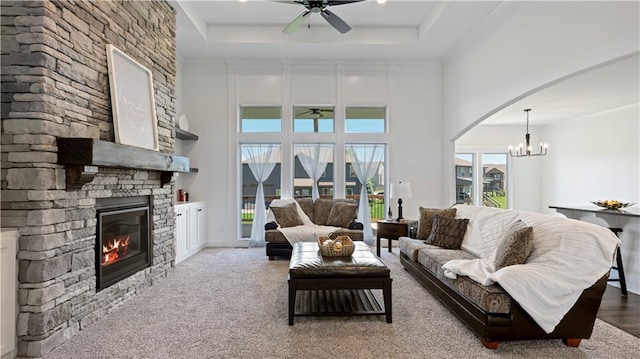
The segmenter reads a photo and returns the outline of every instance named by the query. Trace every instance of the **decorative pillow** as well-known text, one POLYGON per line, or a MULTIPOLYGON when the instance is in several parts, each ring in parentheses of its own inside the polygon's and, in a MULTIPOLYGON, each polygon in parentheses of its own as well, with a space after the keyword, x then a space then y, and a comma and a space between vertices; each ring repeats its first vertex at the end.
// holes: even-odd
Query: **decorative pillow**
POLYGON ((315 200, 313 212, 314 216, 314 223, 318 225, 325 225, 332 208, 334 201, 331 199, 319 198, 315 200))
MULTIPOLYGON (((312 198, 296 198, 296 203, 297 201, 299 205, 303 212, 308 216, 311 221, 313 221, 314 217, 314 202, 312 198)), ((304 223, 304 218, 303 221, 304 223)))
POLYGON ((490 261, 495 261, 495 253, 497 248, 504 238, 506 233, 513 225, 517 219, 517 213, 509 210, 500 210, 480 218, 476 220, 478 226, 480 230, 480 235, 481 247, 479 256, 490 261))
POLYGON ((291 227, 300 225, 304 225, 297 211, 297 207, 295 203, 291 203, 286 205, 278 207, 269 207, 273 213, 277 223, 282 227, 291 227))
POLYGON ((441 209, 427 208, 419 207, 420 217, 419 222, 419 226, 417 235, 417 239, 426 240, 429 236, 432 230, 432 227, 434 216, 438 215, 450 218, 455 218, 457 208, 441 209))
POLYGON ((503 239, 496 250, 496 255, 494 263, 496 270, 509 266, 517 264, 524 264, 532 249, 533 245, 533 227, 527 227, 521 220, 517 220, 509 229, 505 234, 503 239))
POLYGON ((357 205, 349 203, 341 202, 335 202, 332 207, 326 222, 326 226, 332 226, 339 227, 348 228, 351 223, 357 216, 357 205))
POLYGON ((448 249, 460 249, 469 220, 467 219, 458 219, 436 215, 433 220, 431 232, 425 243, 448 249))

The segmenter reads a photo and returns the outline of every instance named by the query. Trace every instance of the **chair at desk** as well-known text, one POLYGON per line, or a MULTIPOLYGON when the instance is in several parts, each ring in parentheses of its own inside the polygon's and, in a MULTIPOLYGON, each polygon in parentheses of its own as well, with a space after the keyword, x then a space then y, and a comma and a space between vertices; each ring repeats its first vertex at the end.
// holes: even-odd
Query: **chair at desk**
MULTIPOLYGON (((627 290, 621 253, 620 246, 618 246, 616 250, 616 266, 612 266, 612 270, 613 269, 617 270, 618 274, 618 279, 608 279, 608 281, 616 281, 620 282, 621 292, 622 296, 627 297, 627 290)), ((620 238, 620 233, 622 233, 622 228, 609 228, 614 234, 620 238)))

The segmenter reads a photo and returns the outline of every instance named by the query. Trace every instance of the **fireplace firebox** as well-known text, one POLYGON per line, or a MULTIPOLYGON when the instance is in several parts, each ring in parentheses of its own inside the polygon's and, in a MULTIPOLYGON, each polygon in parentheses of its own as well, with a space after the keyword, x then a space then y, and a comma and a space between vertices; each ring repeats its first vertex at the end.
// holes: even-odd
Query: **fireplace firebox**
POLYGON ((131 275, 151 265, 152 259, 152 241, 150 237, 150 202, 147 196, 97 199, 96 203, 97 217, 97 228, 95 254, 96 262, 97 291, 104 289, 131 275))

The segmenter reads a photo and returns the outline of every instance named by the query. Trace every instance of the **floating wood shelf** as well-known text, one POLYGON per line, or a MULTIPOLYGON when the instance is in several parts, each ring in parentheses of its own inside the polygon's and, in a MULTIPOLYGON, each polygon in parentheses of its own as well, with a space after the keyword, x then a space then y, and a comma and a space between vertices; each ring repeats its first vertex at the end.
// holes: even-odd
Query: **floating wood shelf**
POLYGON ((175 129, 177 139, 186 140, 198 140, 198 136, 190 132, 186 131, 183 130, 177 127, 175 129))
POLYGON ((67 189, 79 189, 83 185, 92 181, 98 171, 98 167, 110 167, 157 171, 161 172, 161 186, 171 181, 174 172, 190 172, 190 163, 189 158, 116 143, 88 138, 58 138, 58 164, 66 165, 67 181, 67 189))

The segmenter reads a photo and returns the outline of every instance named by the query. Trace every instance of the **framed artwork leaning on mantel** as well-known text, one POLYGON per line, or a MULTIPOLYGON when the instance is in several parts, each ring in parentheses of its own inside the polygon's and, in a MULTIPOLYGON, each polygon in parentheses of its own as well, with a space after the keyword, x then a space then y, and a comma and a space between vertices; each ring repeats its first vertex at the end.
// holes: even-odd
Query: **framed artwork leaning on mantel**
POLYGON ((157 151, 159 149, 152 74, 148 69, 126 54, 111 44, 107 44, 106 48, 112 110, 114 122, 115 143, 139 147, 157 151))

